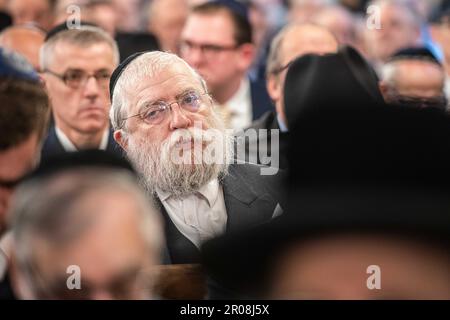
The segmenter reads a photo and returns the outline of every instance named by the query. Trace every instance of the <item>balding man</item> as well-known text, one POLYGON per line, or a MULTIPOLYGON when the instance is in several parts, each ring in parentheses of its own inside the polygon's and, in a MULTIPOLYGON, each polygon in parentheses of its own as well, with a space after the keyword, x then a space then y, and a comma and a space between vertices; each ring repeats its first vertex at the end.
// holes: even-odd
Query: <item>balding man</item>
POLYGON ((0 34, 0 46, 9 49, 18 53, 25 57, 33 66, 35 70, 39 70, 39 52, 40 48, 44 42, 45 38, 45 33, 40 29, 30 25, 24 25, 20 26, 13 26, 6 29, 0 34))
POLYGON ((387 63, 382 67, 382 80, 380 83, 380 89, 386 101, 392 104, 402 104, 419 107, 434 107, 442 109, 446 109, 447 105, 447 100, 445 94, 445 84, 446 74, 444 68, 428 49, 423 48, 402 50, 398 53, 387 63))
MULTIPOLYGON (((309 53, 322 54, 338 52, 338 42, 331 32, 325 28, 312 24, 302 24, 294 23, 286 26, 276 35, 271 44, 270 51, 268 58, 266 74, 267 80, 266 85, 270 96, 275 105, 276 110, 265 113, 262 117, 255 121, 249 129, 254 129, 259 130, 263 129, 267 130, 267 136, 261 131, 253 138, 248 129, 244 132, 249 138, 249 143, 246 147, 246 161, 261 163, 261 149, 260 142, 263 137, 267 139, 267 151, 272 148, 271 142, 275 139, 279 140, 279 151, 275 146, 272 152, 279 153, 279 164, 275 163, 269 165, 287 168, 287 162, 285 158, 285 148, 287 148, 287 142, 288 122, 285 115, 283 96, 284 84, 286 73, 290 63, 298 56, 309 53), (273 128, 275 131, 273 136, 271 133, 273 128)), ((236 157, 240 158, 239 151, 236 157)), ((263 163, 267 165, 270 163, 263 163)))

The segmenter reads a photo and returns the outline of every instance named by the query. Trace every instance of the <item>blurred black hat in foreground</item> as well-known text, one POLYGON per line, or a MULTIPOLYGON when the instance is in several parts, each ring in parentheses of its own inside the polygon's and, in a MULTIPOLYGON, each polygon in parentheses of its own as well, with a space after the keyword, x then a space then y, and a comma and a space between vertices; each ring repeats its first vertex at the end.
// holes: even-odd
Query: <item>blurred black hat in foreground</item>
MULTIPOLYGON (((300 108, 292 128, 292 140, 289 157, 291 163, 289 187, 289 204, 283 215, 265 224, 238 234, 229 234, 207 242, 203 247, 204 266, 214 280, 230 289, 246 293, 262 291, 267 284, 269 271, 282 251, 292 243, 313 237, 338 233, 390 234, 438 244, 450 252, 450 146, 450 116, 441 110, 406 108, 386 105, 371 96, 364 87, 353 82, 353 95, 339 95, 339 85, 333 88, 332 83, 340 83, 341 79, 313 80, 323 76, 316 74, 332 61, 333 68, 346 68, 346 63, 338 55, 320 58, 309 56, 299 58, 292 65, 287 74, 285 93, 286 108, 300 108), (304 96, 300 97, 298 89, 304 84, 305 75, 298 70, 307 70, 311 80, 301 92, 304 96), (312 88, 310 84, 317 84, 320 88, 312 88)), ((351 73, 347 73, 347 79, 352 79, 351 73)))

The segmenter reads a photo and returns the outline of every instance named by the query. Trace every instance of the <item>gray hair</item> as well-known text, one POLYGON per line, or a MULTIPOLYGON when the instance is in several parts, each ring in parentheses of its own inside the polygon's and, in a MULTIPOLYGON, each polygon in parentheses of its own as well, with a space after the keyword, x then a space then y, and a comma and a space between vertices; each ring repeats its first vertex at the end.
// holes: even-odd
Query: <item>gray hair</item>
POLYGON ((425 56, 423 57, 415 57, 399 56, 384 64, 381 68, 380 76, 382 81, 388 85, 392 87, 396 85, 395 80, 397 76, 399 63, 403 62, 414 61, 429 63, 439 68, 442 72, 443 79, 445 79, 445 71, 443 67, 437 63, 432 59, 425 56))
POLYGON ((51 63, 56 46, 60 43, 65 43, 70 44, 84 48, 100 43, 104 43, 110 46, 113 52, 115 66, 119 65, 120 57, 118 47, 116 41, 106 32, 100 28, 92 26, 82 26, 78 28, 61 31, 48 39, 43 45, 40 50, 40 57, 39 55, 41 71, 47 69, 51 63))
POLYGON ((95 212, 84 212, 77 209, 77 204, 84 196, 101 191, 118 191, 127 194, 133 198, 139 209, 139 228, 148 247, 159 253, 163 243, 162 221, 146 195, 139 186, 135 178, 127 171, 123 169, 97 168, 75 168, 62 173, 58 173, 42 178, 35 178, 19 187, 15 194, 11 208, 12 233, 16 256, 20 269, 29 271, 33 264, 33 242, 39 239, 54 245, 65 245, 77 239, 81 233, 91 226, 91 221, 96 218, 95 212))
POLYGON ((129 104, 129 94, 132 88, 136 87, 143 79, 155 76, 158 73, 169 68, 174 65, 181 64, 185 66, 189 72, 191 72, 194 80, 198 80, 205 92, 207 92, 207 87, 203 78, 186 62, 175 54, 158 51, 154 51, 143 54, 130 63, 123 71, 116 83, 112 97, 112 103, 110 111, 110 119, 114 130, 123 129, 126 131, 126 127, 124 127, 124 120, 127 116, 130 107, 129 104))

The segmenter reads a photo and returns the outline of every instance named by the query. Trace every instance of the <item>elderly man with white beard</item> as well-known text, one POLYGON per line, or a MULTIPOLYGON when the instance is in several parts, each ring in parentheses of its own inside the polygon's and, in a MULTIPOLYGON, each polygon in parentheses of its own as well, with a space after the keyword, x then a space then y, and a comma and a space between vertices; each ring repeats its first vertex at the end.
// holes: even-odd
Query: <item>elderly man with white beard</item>
POLYGON ((115 131, 114 136, 140 174, 143 185, 160 206, 161 212, 165 220, 165 229, 169 263, 199 263, 199 248, 204 241, 222 234, 235 231, 265 222, 282 213, 281 198, 283 194, 279 174, 269 175, 259 166, 242 163, 233 163, 233 140, 215 110, 204 81, 184 60, 173 54, 156 51, 136 54, 128 58, 116 69, 111 78, 110 91, 112 102, 110 117, 115 131))

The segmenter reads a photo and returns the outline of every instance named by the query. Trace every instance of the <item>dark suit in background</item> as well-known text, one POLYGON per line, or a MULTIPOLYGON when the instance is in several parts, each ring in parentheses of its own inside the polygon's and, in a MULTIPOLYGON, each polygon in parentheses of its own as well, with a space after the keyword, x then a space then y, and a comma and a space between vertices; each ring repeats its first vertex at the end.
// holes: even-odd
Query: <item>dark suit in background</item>
POLYGON ((252 112, 252 119, 255 120, 261 117, 265 113, 269 111, 273 110, 273 106, 265 85, 265 82, 252 80, 250 78, 250 90, 251 94, 252 112))
MULTIPOLYGON (((57 137, 55 127, 51 126, 49 130, 48 135, 44 142, 41 153, 41 161, 44 162, 50 157, 61 154, 67 152, 57 137)), ((120 146, 114 141, 112 129, 110 131, 108 139, 108 143, 106 151, 111 152, 119 156, 123 157, 123 152, 120 146)))
POLYGON ((260 153, 263 155, 267 155, 272 158, 275 156, 270 153, 272 145, 272 140, 276 138, 279 142, 279 148, 274 148, 274 152, 278 153, 279 159, 278 166, 274 163, 263 163, 266 165, 277 167, 282 169, 288 169, 288 164, 287 157, 289 132, 281 132, 275 111, 268 111, 258 119, 252 123, 252 125, 240 133, 237 133, 237 147, 245 145, 245 158, 239 158, 240 154, 235 153, 239 160, 244 161, 250 161, 250 159, 256 159, 256 164, 263 164, 260 157, 260 153), (253 129, 257 131, 256 138, 250 135, 248 139, 239 138, 243 132, 244 134, 247 129, 253 129), (266 139, 267 143, 262 145, 261 146, 260 139, 266 139), (258 131, 262 129, 267 131, 258 131))
POLYGON ((138 52, 160 50, 159 44, 157 38, 153 35, 149 33, 118 33, 115 38, 119 47, 120 57, 121 62, 131 55, 138 52))

